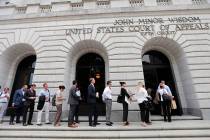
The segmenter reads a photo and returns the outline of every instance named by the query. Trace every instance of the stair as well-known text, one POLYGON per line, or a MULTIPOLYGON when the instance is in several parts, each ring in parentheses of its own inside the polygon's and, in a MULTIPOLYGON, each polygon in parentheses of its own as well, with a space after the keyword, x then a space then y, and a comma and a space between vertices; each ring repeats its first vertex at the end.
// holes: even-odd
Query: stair
POLYGON ((103 122, 98 126, 93 128, 88 126, 88 122, 81 122, 78 128, 68 128, 66 122, 62 122, 62 127, 55 127, 52 125, 44 125, 40 127, 35 125, 31 126, 23 126, 19 124, 11 126, 6 123, 0 124, 0 140, 51 140, 60 139, 58 140, 85 139, 89 140, 98 139, 102 140, 115 139, 119 139, 130 140, 134 139, 143 140, 143 139, 150 140, 169 140, 167 139, 174 140, 210 140, 210 121, 206 120, 174 120, 170 123, 161 121, 153 121, 153 124, 146 127, 142 127, 139 122, 133 122, 128 126, 122 126, 122 123, 118 122, 115 122, 114 126, 110 127, 106 126, 103 122))
MULTIPOLYGON (((202 118, 197 116, 187 115, 184 115, 180 116, 172 116, 172 120, 176 120, 174 121, 181 120, 202 120, 202 118)), ((157 115, 151 115, 150 117, 151 121, 163 121, 163 116, 157 115)), ((81 122, 86 122, 88 121, 88 117, 86 116, 80 116, 79 119, 81 122)), ((100 122, 105 122, 106 119, 105 116, 99 116, 98 119, 100 122)), ((67 122, 68 120, 68 118, 64 118, 63 117, 62 122, 67 122)), ((117 120, 120 121, 122 120, 117 120)))

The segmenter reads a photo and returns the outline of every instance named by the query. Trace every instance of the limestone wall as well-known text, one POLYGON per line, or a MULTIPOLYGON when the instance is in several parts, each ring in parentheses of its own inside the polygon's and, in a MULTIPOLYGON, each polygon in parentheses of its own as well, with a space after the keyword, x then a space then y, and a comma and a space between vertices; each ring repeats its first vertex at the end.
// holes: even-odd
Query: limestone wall
MULTIPOLYGON (((142 62, 142 55, 149 50, 157 50, 166 55, 169 59, 172 67, 176 82, 178 93, 180 97, 182 107, 186 113, 201 115, 206 119, 210 118, 208 114, 210 107, 210 84, 209 80, 210 76, 210 57, 209 30, 210 24, 209 8, 199 11, 192 9, 188 11, 184 10, 180 10, 181 15, 177 15, 175 11, 161 11, 153 12, 127 9, 127 11, 123 13, 119 10, 111 12, 106 12, 102 10, 99 14, 92 11, 69 13, 39 15, 15 16, 3 17, 0 22, 0 85, 12 87, 14 76, 18 62, 28 55, 35 54, 37 58, 33 82, 37 84, 37 92, 41 89, 43 81, 49 83, 51 92, 54 93, 58 85, 65 84, 68 90, 71 82, 75 77, 75 64, 81 55, 89 52, 93 52, 97 53, 103 57, 106 65, 106 80, 113 80, 113 86, 114 97, 113 106, 113 111, 121 110, 121 105, 116 102, 116 98, 119 93, 119 81, 126 81, 129 89, 134 90, 138 81, 144 81, 142 62), (154 23, 152 23, 147 19, 153 19, 154 23)), ((138 111, 138 105, 135 103, 130 106, 130 110, 138 111)), ((68 110, 67 105, 64 105, 64 110, 68 110)))

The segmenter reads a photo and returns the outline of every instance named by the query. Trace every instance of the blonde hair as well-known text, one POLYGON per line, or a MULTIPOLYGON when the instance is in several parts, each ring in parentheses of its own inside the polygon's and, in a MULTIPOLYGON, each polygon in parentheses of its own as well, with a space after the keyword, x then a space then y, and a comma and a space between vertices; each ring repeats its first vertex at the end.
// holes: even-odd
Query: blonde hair
POLYGON ((144 86, 143 82, 138 82, 138 88, 139 86, 144 87, 144 86))

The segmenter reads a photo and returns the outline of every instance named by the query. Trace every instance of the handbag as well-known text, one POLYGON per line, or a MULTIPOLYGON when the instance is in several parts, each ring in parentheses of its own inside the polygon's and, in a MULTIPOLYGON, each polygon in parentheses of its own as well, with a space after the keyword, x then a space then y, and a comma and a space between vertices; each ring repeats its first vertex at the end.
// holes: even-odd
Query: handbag
POLYGON ((177 108, 176 101, 175 100, 171 100, 171 109, 176 110, 177 108))
POLYGON ((54 94, 52 98, 52 106, 56 106, 56 94, 54 94))
POLYGON ((42 110, 44 106, 45 102, 45 96, 43 95, 41 96, 39 96, 38 105, 37 106, 37 110, 42 110))
POLYGON ((117 102, 119 103, 123 103, 123 97, 120 93, 117 98, 117 102))
POLYGON ((153 105, 151 101, 149 100, 147 101, 143 101, 144 107, 144 108, 148 110, 152 110, 153 109, 153 105))
POLYGON ((162 97, 164 101, 171 101, 172 100, 172 96, 167 94, 163 94, 162 97))

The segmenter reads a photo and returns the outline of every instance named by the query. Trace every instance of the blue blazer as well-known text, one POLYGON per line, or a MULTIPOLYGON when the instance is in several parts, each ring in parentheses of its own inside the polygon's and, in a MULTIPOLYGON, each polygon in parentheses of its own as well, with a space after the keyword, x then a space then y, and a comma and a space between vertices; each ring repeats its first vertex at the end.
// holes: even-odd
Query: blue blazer
POLYGON ((95 88, 91 83, 88 87, 88 95, 87 102, 90 103, 96 103, 96 93, 95 88))
POLYGON ((14 95, 13 98, 13 102, 15 105, 16 106, 23 106, 23 100, 22 99, 24 98, 22 89, 17 89, 19 90, 16 90, 14 95))

